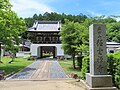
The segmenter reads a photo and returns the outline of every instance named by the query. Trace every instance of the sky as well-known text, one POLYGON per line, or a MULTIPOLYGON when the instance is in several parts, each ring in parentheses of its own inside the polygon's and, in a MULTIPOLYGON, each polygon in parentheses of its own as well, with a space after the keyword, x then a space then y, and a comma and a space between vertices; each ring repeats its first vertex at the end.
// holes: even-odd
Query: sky
POLYGON ((40 14, 44 14, 46 12, 56 12, 61 14, 62 13, 75 15, 79 15, 81 13, 86 14, 84 15, 97 16, 105 15, 108 16, 113 15, 120 16, 120 1, 118 0, 10 0, 10 3, 13 5, 12 10, 16 12, 18 15, 19 16, 25 18, 32 17, 35 13, 39 15, 40 14))

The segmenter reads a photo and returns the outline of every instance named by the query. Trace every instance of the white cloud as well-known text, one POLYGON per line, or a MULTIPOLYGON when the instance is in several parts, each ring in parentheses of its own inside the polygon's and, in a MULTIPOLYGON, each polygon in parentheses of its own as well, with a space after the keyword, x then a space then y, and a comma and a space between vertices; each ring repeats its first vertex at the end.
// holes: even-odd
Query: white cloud
POLYGON ((115 18, 118 23, 120 21, 120 17, 116 18, 115 18))
POLYGON ((34 14, 37 13, 38 14, 42 14, 46 12, 53 12, 54 10, 50 7, 44 3, 43 4, 42 0, 39 0, 39 2, 36 0, 10 0, 10 1, 12 4, 13 5, 12 10, 17 12, 17 14, 21 17, 30 17, 34 14))
POLYGON ((91 15, 92 16, 101 16, 103 14, 97 13, 93 11, 88 10, 87 13, 91 15))

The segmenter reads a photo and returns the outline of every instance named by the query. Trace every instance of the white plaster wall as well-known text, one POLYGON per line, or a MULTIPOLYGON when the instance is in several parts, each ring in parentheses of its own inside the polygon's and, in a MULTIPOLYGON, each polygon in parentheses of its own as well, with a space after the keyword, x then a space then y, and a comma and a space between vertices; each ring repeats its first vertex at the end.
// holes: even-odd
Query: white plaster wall
POLYGON ((17 54, 16 52, 16 57, 23 57, 24 55, 24 53, 22 52, 18 52, 17 54))
POLYGON ((56 45, 57 49, 57 56, 64 56, 64 50, 60 47, 62 47, 62 44, 58 44, 56 45))
POLYGON ((64 57, 66 59, 71 58, 71 56, 67 54, 65 54, 64 57))
POLYGON ((115 52, 120 51, 120 48, 117 48, 115 52))
POLYGON ((111 47, 107 48, 107 53, 108 55, 111 50, 115 52, 116 52, 116 49, 118 49, 114 47, 111 47))
POLYGON ((16 55, 16 57, 24 57, 25 58, 30 57, 30 52, 17 52, 16 55))
POLYGON ((3 57, 4 49, 1 49, 1 57, 3 57))
POLYGON ((42 53, 40 52, 41 48, 39 46, 37 50, 38 54, 37 52, 37 57, 41 57, 40 54, 42 53))
POLYGON ((64 52, 62 48, 61 49, 62 45, 63 44, 31 44, 30 48, 31 56, 38 56, 37 53, 37 51, 38 47, 43 46, 55 46, 57 49, 57 56, 64 56, 64 52))
POLYGON ((116 49, 120 47, 120 45, 108 45, 110 44, 106 45, 107 47, 107 54, 109 54, 110 50, 113 50, 115 52, 118 50, 116 49))
POLYGON ((106 45, 107 48, 116 48, 120 47, 120 45, 106 45))
POLYGON ((30 48, 31 56, 37 56, 37 51, 38 45, 34 44, 31 44, 30 48))

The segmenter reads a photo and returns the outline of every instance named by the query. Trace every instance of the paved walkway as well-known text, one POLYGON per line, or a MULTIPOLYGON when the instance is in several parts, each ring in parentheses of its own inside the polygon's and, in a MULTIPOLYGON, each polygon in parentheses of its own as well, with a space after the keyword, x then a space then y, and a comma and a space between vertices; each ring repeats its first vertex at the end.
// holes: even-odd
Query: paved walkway
POLYGON ((83 83, 81 82, 76 82, 75 80, 71 79, 65 79, 68 78, 59 64, 56 60, 38 60, 36 61, 30 65, 25 68, 25 69, 14 75, 8 78, 6 79, 8 80, 2 81, 0 83, 0 90, 87 90, 83 83))
POLYGON ((62 79, 68 78, 66 74, 65 74, 63 70, 59 64, 57 60, 38 60, 36 61, 30 65, 25 68, 25 69, 18 73, 6 79, 7 80, 22 80, 24 79, 27 80, 25 79, 32 80, 30 79, 35 80, 43 80, 56 79, 60 79, 64 78, 62 79))

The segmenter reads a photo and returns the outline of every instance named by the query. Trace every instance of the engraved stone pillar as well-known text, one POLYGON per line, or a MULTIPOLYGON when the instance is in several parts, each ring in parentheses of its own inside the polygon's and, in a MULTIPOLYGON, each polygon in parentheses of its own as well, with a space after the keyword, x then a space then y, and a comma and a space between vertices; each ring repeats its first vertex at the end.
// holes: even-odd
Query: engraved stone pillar
POLYGON ((111 75, 107 75, 107 67, 106 52, 106 32, 105 27, 106 29, 105 25, 101 24, 94 24, 90 26, 89 29, 89 40, 90 44, 89 42, 90 48, 90 73, 87 73, 86 76, 86 81, 88 85, 88 89, 91 90, 116 90, 116 88, 114 87, 112 87, 112 77, 111 75))

